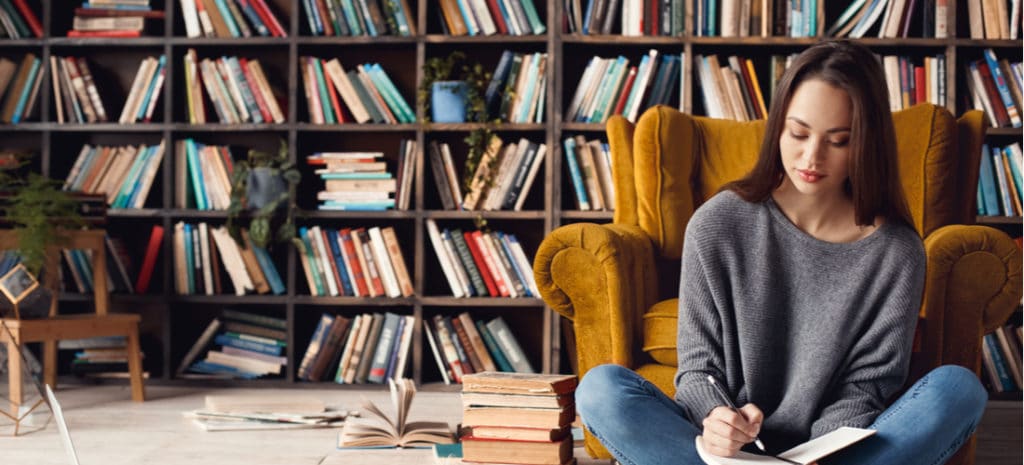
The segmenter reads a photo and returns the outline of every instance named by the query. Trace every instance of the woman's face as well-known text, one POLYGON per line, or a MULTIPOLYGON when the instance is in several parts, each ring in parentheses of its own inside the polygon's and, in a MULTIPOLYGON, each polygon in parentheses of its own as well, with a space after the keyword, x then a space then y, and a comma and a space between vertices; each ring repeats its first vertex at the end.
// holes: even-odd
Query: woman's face
POLYGON ((848 175, 848 165, 850 154, 849 144, 851 136, 852 104, 848 94, 843 90, 818 79, 810 79, 799 84, 787 109, 782 133, 779 142, 781 157, 787 180, 802 194, 816 196, 841 194, 848 175))

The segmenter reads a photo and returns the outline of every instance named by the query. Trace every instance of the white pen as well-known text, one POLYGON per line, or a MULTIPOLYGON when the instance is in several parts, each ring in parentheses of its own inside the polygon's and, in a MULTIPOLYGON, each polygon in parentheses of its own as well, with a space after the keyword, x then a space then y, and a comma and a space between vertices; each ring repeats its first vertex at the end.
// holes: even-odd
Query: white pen
MULTIPOLYGON (((717 382, 713 376, 709 375, 706 378, 729 408, 738 412, 738 408, 734 404, 722 386, 717 382)), ((767 453, 766 449, 762 441, 757 437, 755 437, 754 443, 761 451, 767 453)))

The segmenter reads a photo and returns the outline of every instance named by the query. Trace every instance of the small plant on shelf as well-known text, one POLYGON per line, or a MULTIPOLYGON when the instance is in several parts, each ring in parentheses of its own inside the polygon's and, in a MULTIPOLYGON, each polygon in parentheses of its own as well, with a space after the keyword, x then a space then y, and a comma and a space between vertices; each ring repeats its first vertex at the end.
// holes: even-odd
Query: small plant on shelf
POLYGON ((18 252, 22 262, 31 273, 38 276, 45 261, 46 249, 47 245, 62 242, 59 229, 80 227, 83 223, 79 210, 81 203, 73 194, 62 190, 59 182, 37 173, 23 169, 31 160, 31 154, 16 152, 2 152, 0 157, 0 205, 6 226, 15 229, 18 239, 18 252))
POLYGON ((251 149, 245 160, 236 162, 232 176, 231 202, 228 209, 227 226, 232 236, 240 245, 244 244, 241 232, 240 220, 248 213, 250 219, 248 230, 252 243, 258 247, 267 247, 273 242, 289 242, 296 234, 294 219, 294 204, 297 186, 301 179, 301 174, 289 156, 286 142, 281 140, 277 152, 267 152, 251 149), (272 223, 282 216, 281 222, 272 238, 272 223))

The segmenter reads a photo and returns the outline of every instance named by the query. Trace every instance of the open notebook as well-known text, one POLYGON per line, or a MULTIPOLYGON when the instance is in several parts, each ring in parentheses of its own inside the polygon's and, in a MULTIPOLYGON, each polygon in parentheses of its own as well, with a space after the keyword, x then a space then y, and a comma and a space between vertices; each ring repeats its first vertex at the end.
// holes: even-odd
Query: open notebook
POLYGON ((799 445, 776 456, 758 455, 741 451, 732 457, 722 457, 711 454, 703 450, 700 436, 696 438, 696 448, 701 458, 709 465, 742 465, 765 464, 790 464, 807 465, 875 434, 875 430, 846 427, 842 427, 834 431, 799 445))
POLYGON ((54 394, 50 386, 46 383, 45 390, 47 399, 55 418, 64 447, 71 465, 80 465, 73 443, 71 439, 67 425, 61 407, 54 394))

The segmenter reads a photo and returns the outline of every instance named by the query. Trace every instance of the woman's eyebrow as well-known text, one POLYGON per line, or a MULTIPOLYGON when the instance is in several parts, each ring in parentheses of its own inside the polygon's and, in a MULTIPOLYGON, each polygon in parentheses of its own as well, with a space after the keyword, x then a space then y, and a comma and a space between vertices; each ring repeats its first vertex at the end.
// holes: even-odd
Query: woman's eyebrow
MULTIPOLYGON (((812 129, 810 125, 802 120, 794 116, 790 116, 786 119, 793 121, 798 124, 808 129, 812 129)), ((848 127, 835 127, 837 128, 832 128, 825 131, 827 133, 849 132, 852 130, 848 127)))

